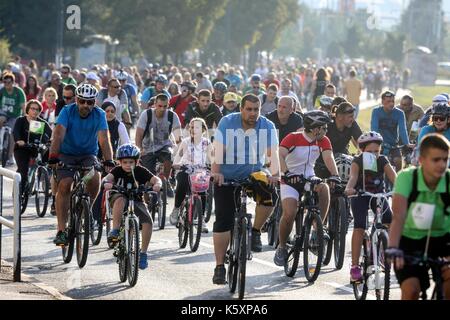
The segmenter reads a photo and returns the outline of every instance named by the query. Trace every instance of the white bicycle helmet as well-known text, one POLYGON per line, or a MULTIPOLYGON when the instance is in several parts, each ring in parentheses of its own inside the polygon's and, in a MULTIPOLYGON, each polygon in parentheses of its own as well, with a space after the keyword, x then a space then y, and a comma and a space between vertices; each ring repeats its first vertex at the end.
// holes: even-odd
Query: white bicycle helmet
POLYGON ((79 86, 78 86, 76 90, 76 97, 81 99, 90 100, 95 100, 98 94, 98 91, 96 87, 90 84, 83 84, 79 86))
POLYGON ((362 134, 358 140, 358 144, 360 147, 360 149, 362 145, 365 145, 373 142, 382 144, 383 142, 384 141, 382 136, 377 132, 371 131, 372 132, 364 133, 362 134))
POLYGON ((349 181, 351 172, 351 168, 353 160, 353 157, 345 154, 336 154, 335 162, 338 170, 338 174, 342 181, 342 182, 346 183, 349 181))
POLYGON ((116 77, 119 81, 123 81, 128 80, 128 74, 124 71, 121 70, 117 72, 116 77))
POLYGON ((316 111, 311 111, 306 113, 304 116, 304 126, 306 130, 311 130, 315 128, 323 126, 332 122, 331 118, 329 116, 326 112, 319 110, 314 110, 316 111))

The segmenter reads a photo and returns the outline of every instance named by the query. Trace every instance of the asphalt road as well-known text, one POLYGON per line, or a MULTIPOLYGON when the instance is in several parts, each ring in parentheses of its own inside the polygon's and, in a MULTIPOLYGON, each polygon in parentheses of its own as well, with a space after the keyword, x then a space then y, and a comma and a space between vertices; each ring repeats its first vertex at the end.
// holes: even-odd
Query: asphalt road
MULTIPOLYGON (((56 234, 56 218, 47 215, 43 218, 38 218, 35 212, 34 201, 30 201, 30 205, 22 219, 22 266, 25 273, 48 285, 53 287, 63 294, 74 299, 146 299, 153 300, 164 299, 211 300, 236 299, 228 290, 228 286, 217 286, 212 283, 213 270, 215 266, 212 242, 212 233, 202 236, 201 244, 197 253, 191 253, 188 249, 180 250, 178 246, 177 229, 171 225, 162 231, 154 231, 149 251, 149 269, 140 272, 137 285, 133 288, 119 282, 118 266, 111 250, 107 248, 105 236, 98 247, 90 247, 87 265, 81 270, 77 267, 75 254, 71 264, 63 264, 61 250, 51 242, 56 234)), ((333 260, 329 266, 324 266, 318 279, 314 284, 308 283, 303 274, 302 261, 294 278, 286 277, 282 268, 275 266, 273 262, 274 250, 267 245, 267 237, 264 233, 262 237, 264 247, 263 252, 254 254, 254 259, 247 264, 246 300, 353 300, 354 296, 349 282, 350 244, 351 228, 347 238, 347 256, 342 270, 335 270, 333 260)), ((9 261, 12 256, 12 232, 3 228, 3 258, 9 261)), ((11 201, 11 183, 5 179, 4 202, 4 216, 10 216, 12 212, 11 201)), ((399 299, 399 289, 394 278, 391 293, 392 299, 399 299)), ((214 215, 207 226, 211 231, 214 215)), ((173 199, 170 199, 168 215, 171 211, 173 199)), ((373 293, 368 299, 374 299, 373 293)))

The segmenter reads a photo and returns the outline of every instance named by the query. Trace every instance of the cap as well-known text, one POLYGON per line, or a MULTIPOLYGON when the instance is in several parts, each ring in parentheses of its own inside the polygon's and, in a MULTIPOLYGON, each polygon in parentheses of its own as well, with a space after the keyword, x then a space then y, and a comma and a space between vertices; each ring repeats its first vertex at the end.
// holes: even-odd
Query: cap
POLYGON ((261 81, 261 76, 258 74, 253 74, 251 77, 251 81, 261 81))
POLYGON ((395 93, 391 91, 387 90, 389 91, 385 91, 382 95, 382 99, 387 98, 385 97, 392 98, 390 97, 395 97, 395 93))
POLYGON ((86 75, 86 79, 89 80, 94 80, 98 81, 100 80, 96 73, 94 72, 90 72, 86 75))
POLYGON ((344 102, 340 104, 339 105, 337 108, 335 113, 338 114, 351 114, 355 112, 356 110, 356 109, 351 103, 347 102, 344 102))
POLYGON ((441 94, 436 96, 435 96, 432 101, 432 104, 447 103, 449 102, 449 100, 447 96, 443 94, 441 94))
POLYGON ((224 99, 224 103, 231 102, 236 102, 238 101, 237 96, 236 94, 232 92, 229 92, 225 94, 224 99))

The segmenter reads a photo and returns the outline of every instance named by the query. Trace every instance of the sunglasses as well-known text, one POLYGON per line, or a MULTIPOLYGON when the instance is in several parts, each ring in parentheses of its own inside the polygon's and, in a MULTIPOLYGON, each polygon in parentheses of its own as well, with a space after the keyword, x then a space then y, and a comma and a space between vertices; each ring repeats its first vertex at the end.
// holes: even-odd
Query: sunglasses
POLYGON ((328 130, 327 126, 323 126, 318 128, 321 130, 327 132, 328 130))
POLYGON ((118 86, 111 86, 111 88, 117 89, 121 87, 120 85, 118 86))
POLYGON ((106 114, 107 113, 115 114, 117 112, 114 110, 106 110, 106 114))
POLYGON ((437 121, 443 122, 447 121, 447 117, 443 116, 433 116, 432 119, 433 122, 439 122, 437 121))
POLYGON ((6 80, 2 82, 6 85, 8 85, 13 83, 13 82, 8 80, 7 82, 6 80))
POLYGON ((73 96, 69 97, 65 96, 62 98, 65 100, 69 100, 73 99, 73 96))
POLYGON ((95 100, 88 100, 82 99, 78 99, 78 103, 81 105, 86 104, 90 106, 93 106, 95 104, 95 100))

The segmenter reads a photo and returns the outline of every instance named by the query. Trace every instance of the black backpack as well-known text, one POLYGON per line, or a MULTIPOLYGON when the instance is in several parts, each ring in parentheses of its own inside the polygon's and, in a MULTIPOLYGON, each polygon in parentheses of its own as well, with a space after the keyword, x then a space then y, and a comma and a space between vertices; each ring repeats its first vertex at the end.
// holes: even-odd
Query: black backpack
MULTIPOLYGON (((147 134, 149 130, 149 127, 152 122, 152 110, 154 109, 149 109, 145 112, 147 112, 147 121, 146 126, 143 137, 145 137, 147 134)), ((174 116, 174 112, 170 110, 168 110, 168 120, 170 124, 169 125, 169 134, 173 133, 172 132, 174 116)))
MULTIPOLYGON (((440 193, 442 201, 443 201, 444 205, 444 215, 448 215, 447 210, 450 206, 449 181, 450 183, 450 174, 447 170, 446 175, 445 183, 446 185, 446 189, 445 193, 440 193)), ((417 168, 413 170, 413 188, 411 193, 408 199, 408 204, 411 204, 416 201, 417 198, 420 192, 419 192, 417 187, 418 179, 418 170, 417 168)))

